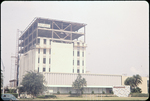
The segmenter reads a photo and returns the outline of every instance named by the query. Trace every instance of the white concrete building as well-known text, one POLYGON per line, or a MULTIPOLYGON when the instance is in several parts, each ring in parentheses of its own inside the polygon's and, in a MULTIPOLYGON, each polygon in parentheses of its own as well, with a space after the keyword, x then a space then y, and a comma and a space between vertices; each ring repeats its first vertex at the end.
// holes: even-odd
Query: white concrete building
POLYGON ((23 76, 26 72, 31 70, 34 71, 43 72, 64 73, 85 73, 86 71, 86 51, 85 37, 84 37, 84 41, 77 41, 80 36, 85 36, 85 30, 82 32, 78 32, 79 29, 84 28, 85 28, 86 24, 62 21, 50 19, 36 18, 27 28, 23 33, 19 39, 20 40, 19 44, 20 48, 19 53, 21 54, 20 59, 19 66, 19 85, 22 80, 23 76))
MULTIPOLYGON (((96 93, 102 93, 103 90, 106 93, 110 93, 114 85, 124 85, 124 82, 126 77, 121 75, 117 75, 95 74, 91 74, 90 72, 86 71, 86 48, 87 46, 85 42, 85 28, 86 24, 58 20, 41 18, 35 18, 29 25, 22 34, 19 38, 19 55, 20 53, 19 67, 17 70, 17 81, 18 81, 17 85, 20 86, 21 80, 22 82, 23 77, 26 73, 26 71, 31 71, 29 70, 36 71, 42 73, 45 77, 47 83, 44 85, 48 87, 48 90, 56 94, 58 90, 61 93, 69 93, 69 91, 76 92, 74 91, 76 90, 72 89, 72 85, 73 81, 77 78, 77 74, 79 73, 83 76, 82 77, 86 79, 87 83, 87 87, 85 89, 84 93, 90 93, 93 91, 96 93), (78 38, 83 38, 83 41, 79 41, 78 38)), ((147 81, 145 78, 143 82, 144 85, 142 89, 145 94, 147 91, 147 81)))

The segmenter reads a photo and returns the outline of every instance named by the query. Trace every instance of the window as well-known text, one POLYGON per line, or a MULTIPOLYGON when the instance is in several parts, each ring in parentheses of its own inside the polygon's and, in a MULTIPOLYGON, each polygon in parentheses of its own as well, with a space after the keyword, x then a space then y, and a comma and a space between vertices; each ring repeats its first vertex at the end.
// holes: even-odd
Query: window
POLYGON ((45 65, 46 61, 46 58, 43 58, 43 62, 45 65))
POLYGON ((73 52, 73 57, 74 55, 74 50, 73 52))
POLYGON ((78 74, 80 72, 78 68, 77 71, 78 74))
POLYGON ((84 61, 82 61, 82 66, 84 66, 84 61))
POLYGON ((50 43, 51 46, 51 40, 49 41, 50 43))
POLYGON ((46 49, 43 49, 43 54, 46 54, 46 49))
POLYGON ((84 52, 82 52, 82 57, 84 57, 84 52))
POLYGON ((38 53, 40 53, 40 49, 38 49, 38 53))
POLYGON ((38 44, 40 44, 40 39, 38 37, 38 44))
POLYGON ((51 54, 51 49, 49 49, 49 54, 51 54))
POLYGON ((77 52, 77 56, 80 56, 80 52, 78 50, 77 52))
POLYGON ((49 71, 50 73, 50 69, 49 67, 49 71))
POLYGON ((46 70, 45 66, 43 69, 43 72, 47 71, 46 70))
POLYGON ((51 63, 51 59, 49 57, 49 65, 51 63))
POLYGON ((74 74, 74 70, 73 68, 73 72, 74 74))
POLYGON ((38 73, 39 71, 39 66, 38 68, 38 73))
POLYGON ((78 59, 77 61, 77 65, 79 66, 80 65, 80 61, 78 59))
POLYGON ((84 51, 84 47, 82 47, 83 52, 84 51))
POLYGON ((38 63, 40 63, 40 58, 38 58, 38 63))
POLYGON ((44 44, 46 44, 46 39, 44 39, 44 44))
POLYGON ((84 73, 84 70, 82 70, 82 73, 84 73))

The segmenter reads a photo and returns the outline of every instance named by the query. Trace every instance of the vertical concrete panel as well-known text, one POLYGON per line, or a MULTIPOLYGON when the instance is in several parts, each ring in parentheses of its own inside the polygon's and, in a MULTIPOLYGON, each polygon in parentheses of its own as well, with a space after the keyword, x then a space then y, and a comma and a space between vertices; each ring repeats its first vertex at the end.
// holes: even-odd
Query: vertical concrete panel
POLYGON ((72 56, 73 48, 73 44, 67 44, 61 43, 51 42, 51 62, 52 60, 51 64, 52 72, 68 73, 72 73, 73 55, 72 56))

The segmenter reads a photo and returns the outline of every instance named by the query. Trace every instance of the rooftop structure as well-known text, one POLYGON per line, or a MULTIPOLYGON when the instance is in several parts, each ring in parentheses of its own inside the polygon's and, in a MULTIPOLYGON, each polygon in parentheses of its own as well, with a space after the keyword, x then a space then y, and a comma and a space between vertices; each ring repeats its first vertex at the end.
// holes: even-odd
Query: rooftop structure
POLYGON ((30 50, 30 48, 34 46, 35 44, 39 44, 38 43, 37 37, 45 37, 50 38, 58 42, 73 42, 73 40, 77 39, 82 36, 84 36, 84 43, 85 41, 85 28, 86 24, 81 23, 77 23, 73 22, 65 21, 51 19, 39 18, 35 18, 23 32, 19 39, 20 40, 19 44, 20 50, 19 48, 19 53, 22 54, 30 50), (84 28, 84 31, 82 32, 78 32, 80 28, 84 28))

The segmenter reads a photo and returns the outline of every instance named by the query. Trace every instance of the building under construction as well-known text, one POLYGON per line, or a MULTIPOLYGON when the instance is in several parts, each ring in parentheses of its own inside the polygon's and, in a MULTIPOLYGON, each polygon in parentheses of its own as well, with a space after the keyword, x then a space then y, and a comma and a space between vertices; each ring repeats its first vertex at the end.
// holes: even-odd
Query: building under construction
POLYGON ((19 67, 17 71, 18 86, 20 86, 20 84, 26 71, 31 71, 29 70, 40 72, 44 75, 47 82, 48 83, 44 85, 48 87, 48 88, 50 92, 55 93, 58 91, 61 93, 69 93, 69 91, 74 92, 76 92, 72 88, 72 83, 76 80, 77 76, 79 72, 82 76, 82 77, 86 79, 87 83, 87 87, 86 87, 84 92, 86 93, 90 93, 93 91, 96 93, 102 93, 103 91, 106 93, 112 92, 111 91, 114 85, 124 85, 124 76, 120 75, 93 74, 87 73, 86 72, 86 48, 87 46, 85 42, 85 34, 86 34, 85 30, 86 24, 80 23, 50 19, 40 18, 35 18, 29 25, 21 35, 19 38, 19 52, 20 56, 19 63, 19 67), (82 41, 78 40, 81 37, 82 41))
POLYGON ((86 71, 86 62, 85 58, 86 56, 85 52, 86 48, 85 39, 85 28, 86 24, 70 22, 57 20, 50 19, 36 18, 33 21, 22 34, 19 39, 19 54, 22 54, 20 58, 20 63, 19 78, 19 82, 22 81, 22 75, 24 75, 26 70, 27 71, 31 71, 30 70, 34 71, 43 72, 64 73, 85 73, 86 71), (82 36, 84 36, 84 41, 78 41, 78 38, 82 36), (80 29, 84 28, 83 32, 79 32, 79 28, 80 29))

